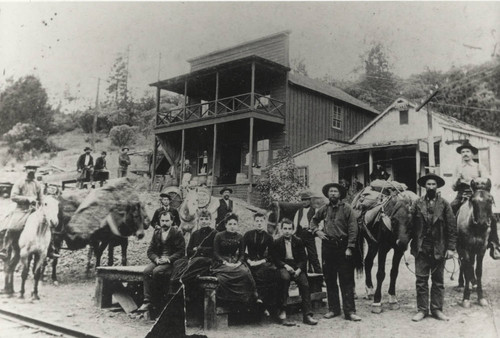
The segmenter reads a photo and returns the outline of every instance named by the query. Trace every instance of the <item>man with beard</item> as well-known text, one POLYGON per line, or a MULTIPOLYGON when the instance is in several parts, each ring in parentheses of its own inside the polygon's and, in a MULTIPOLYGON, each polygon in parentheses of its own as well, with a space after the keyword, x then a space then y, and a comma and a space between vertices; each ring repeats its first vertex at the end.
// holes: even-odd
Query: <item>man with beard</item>
POLYGON ((85 147, 84 154, 80 155, 77 162, 77 172, 81 173, 78 179, 80 183, 80 188, 83 189, 85 180, 89 177, 90 182, 90 186, 93 186, 93 181, 94 165, 93 158, 91 154, 92 150, 90 147, 85 147))
POLYGON ((39 183, 35 179, 35 174, 38 166, 33 164, 27 163, 25 166, 27 177, 15 183, 12 188, 11 195, 11 200, 17 204, 16 209, 11 214, 6 217, 5 229, 6 229, 3 241, 3 246, 0 252, 0 259, 4 259, 7 258, 9 246, 18 246, 19 237, 25 225, 25 223, 30 213, 35 210, 36 206, 41 202, 42 194, 42 189, 39 183))
MULTIPOLYGON (((455 170, 455 178, 456 180, 452 187, 454 191, 458 191, 455 198, 451 203, 451 207, 455 215, 457 215, 463 202, 473 194, 470 185, 472 180, 475 180, 480 177, 483 178, 488 178, 488 174, 486 168, 473 160, 473 155, 478 154, 478 149, 472 145, 468 141, 456 148, 457 153, 461 154, 462 160, 455 170)), ((494 259, 500 259, 500 245, 497 230, 496 218, 492 217, 491 226, 490 224, 491 229, 488 241, 488 246, 490 249, 490 256, 494 259)))
POLYGON ((168 211, 172 213, 174 217, 173 222, 173 226, 175 227, 179 227, 180 225, 180 218, 179 214, 177 210, 170 206, 171 200, 170 196, 169 195, 165 193, 161 193, 160 196, 160 202, 161 206, 154 213, 153 217, 151 221, 151 225, 155 228, 159 229, 160 227, 160 219, 159 217, 162 212, 168 211))
POLYGON ((341 201, 346 197, 346 189, 341 185, 337 183, 330 183, 325 185, 322 189, 323 194, 329 199, 329 203, 318 210, 311 221, 311 226, 312 232, 322 240, 322 245, 323 271, 327 288, 327 294, 329 310, 323 317, 328 319, 336 317, 341 314, 337 280, 339 280, 342 297, 342 301, 345 319, 353 321, 360 321, 361 319, 356 313, 354 297, 354 273, 353 252, 356 246, 356 240, 358 231, 358 227, 355 216, 351 207, 347 204, 341 201), (319 223, 324 220, 324 231, 319 230, 319 223))
POLYGON ((219 233, 226 230, 225 223, 225 218, 227 214, 232 213, 233 209, 233 202, 230 198, 230 196, 233 192, 232 188, 224 187, 220 192, 223 198, 220 200, 220 204, 217 210, 216 225, 216 229, 219 233))
POLYGON ((442 312, 444 296, 444 283, 443 279, 445 260, 451 258, 455 250, 457 231, 456 221, 449 203, 437 193, 437 189, 445 185, 445 181, 439 176, 432 173, 418 178, 418 185, 426 188, 426 195, 420 198, 411 206, 410 236, 411 240, 411 253, 415 258, 415 269, 418 313, 411 319, 416 322, 420 321, 428 315, 429 307, 429 292, 428 283, 429 275, 432 275, 431 299, 430 310, 435 319, 447 321, 448 319, 442 312))

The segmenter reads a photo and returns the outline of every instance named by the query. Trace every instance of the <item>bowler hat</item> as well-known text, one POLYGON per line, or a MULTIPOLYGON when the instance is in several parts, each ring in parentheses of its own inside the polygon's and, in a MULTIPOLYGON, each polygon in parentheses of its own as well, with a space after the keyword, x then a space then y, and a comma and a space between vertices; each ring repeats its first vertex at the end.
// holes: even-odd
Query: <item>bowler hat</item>
POLYGON ((91 148, 87 146, 87 147, 84 148, 84 151, 90 150, 91 151, 93 150, 91 148))
POLYGON ((171 199, 170 195, 169 195, 166 193, 160 193, 160 198, 166 198, 164 197, 171 199))
POLYGON ((333 187, 337 188, 339 190, 340 194, 340 199, 344 199, 346 196, 347 192, 344 186, 341 185, 337 183, 329 183, 325 185, 324 185, 322 189, 323 195, 328 198, 329 198, 328 193, 330 188, 333 187))
POLYGON ((232 195, 233 191, 231 188, 227 187, 223 187, 220 191, 221 196, 225 191, 229 191, 232 195))
POLYGON ((467 141, 461 145, 460 146, 456 148, 457 153, 459 153, 460 154, 463 149, 470 149, 473 154, 477 154, 478 153, 478 149, 470 144, 469 141, 467 141))
POLYGON ((432 179, 436 181, 438 188, 439 188, 445 185, 445 183, 444 179, 437 175, 432 173, 430 173, 428 174, 423 176, 419 178, 417 182, 420 186, 425 187, 426 182, 430 179, 432 179))

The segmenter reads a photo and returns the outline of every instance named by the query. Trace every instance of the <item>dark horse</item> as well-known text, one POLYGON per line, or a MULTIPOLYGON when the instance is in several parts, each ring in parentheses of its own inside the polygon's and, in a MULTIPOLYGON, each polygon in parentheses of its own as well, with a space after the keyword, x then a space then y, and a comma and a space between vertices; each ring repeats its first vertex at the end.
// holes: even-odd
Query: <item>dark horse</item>
POLYGON ((388 252, 392 249, 394 250, 390 275, 389 298, 390 309, 399 309, 399 306, 395 291, 400 262, 403 255, 407 248, 409 240, 409 233, 408 231, 410 219, 409 202, 406 200, 396 195, 391 195, 385 203, 382 209, 383 217, 376 217, 372 223, 362 227, 360 233, 367 240, 368 246, 368 250, 365 260, 365 280, 367 292, 367 298, 370 299, 373 293, 373 287, 371 270, 373 266, 373 262, 378 253, 377 286, 374 295, 372 310, 373 313, 381 313, 382 284, 385 278, 385 264, 388 252))
POLYGON ((460 208, 457 218, 458 236, 457 245, 457 249, 464 272, 465 284, 462 304, 466 308, 470 308, 470 283, 477 282, 477 291, 479 304, 486 307, 488 304, 483 292, 482 285, 483 260, 487 247, 492 215, 493 196, 489 192, 491 188, 491 181, 488 179, 479 181, 472 181, 471 186, 473 193, 471 199, 460 208), (474 272, 474 264, 476 265, 474 272))

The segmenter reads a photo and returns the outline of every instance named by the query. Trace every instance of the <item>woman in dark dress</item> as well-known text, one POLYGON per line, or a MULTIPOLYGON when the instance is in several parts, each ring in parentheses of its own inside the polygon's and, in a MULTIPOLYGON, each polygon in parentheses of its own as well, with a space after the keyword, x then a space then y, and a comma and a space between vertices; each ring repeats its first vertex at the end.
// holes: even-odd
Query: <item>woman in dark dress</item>
POLYGON ((244 249, 247 253, 245 261, 249 267, 256 284, 259 298, 263 301, 265 308, 265 314, 269 316, 269 310, 274 310, 275 302, 275 291, 277 288, 277 283, 279 276, 278 271, 272 261, 271 251, 273 246, 273 237, 265 231, 266 223, 266 218, 264 214, 257 212, 254 216, 254 223, 255 229, 247 232, 243 235, 244 249))
POLYGON ((186 250, 187 252, 187 256, 181 259, 177 260, 174 264, 172 276, 172 284, 178 286, 181 282, 184 284, 190 286, 196 281, 196 277, 201 276, 208 275, 212 263, 214 240, 216 232, 211 226, 212 225, 210 212, 203 210, 198 215, 198 223, 199 229, 194 232, 191 236, 186 250))
POLYGON ((217 234, 214 240, 214 262, 212 270, 216 277, 219 283, 217 290, 217 298, 226 301, 249 303, 257 300, 257 295, 255 282, 250 271, 247 266, 243 264, 244 258, 243 236, 236 232, 239 220, 237 214, 229 214, 226 218, 226 230, 217 234))

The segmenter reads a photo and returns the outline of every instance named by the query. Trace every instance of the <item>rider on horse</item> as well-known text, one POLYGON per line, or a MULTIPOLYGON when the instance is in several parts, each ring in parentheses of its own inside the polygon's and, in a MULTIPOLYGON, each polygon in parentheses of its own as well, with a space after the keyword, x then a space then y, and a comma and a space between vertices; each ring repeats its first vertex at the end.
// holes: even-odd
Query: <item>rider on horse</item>
MULTIPOLYGON (((457 191, 456 198, 451 203, 452 210, 456 216, 464 201, 466 201, 472 195, 472 191, 470 185, 472 181, 480 177, 483 178, 488 178, 488 174, 486 168, 482 165, 473 161, 472 157, 478 153, 478 149, 472 145, 468 141, 456 148, 456 150, 462 157, 462 162, 455 168, 455 176, 456 180, 453 186, 453 190, 457 191)), ((500 245, 497 232, 497 226, 495 217, 492 217, 491 230, 488 241, 488 246, 490 249, 490 256, 494 259, 500 259, 500 245)))
POLYGON ((35 174, 38 166, 29 162, 24 166, 27 173, 27 178, 18 181, 13 186, 11 194, 11 200, 17 204, 16 208, 12 213, 7 216, 6 221, 2 226, 5 231, 3 242, 2 250, 0 250, 0 259, 6 259, 8 256, 8 250, 11 245, 18 245, 18 240, 21 233, 24 228, 26 220, 31 212, 35 209, 35 205, 41 203, 42 193, 42 189, 40 185, 35 179, 35 174))

